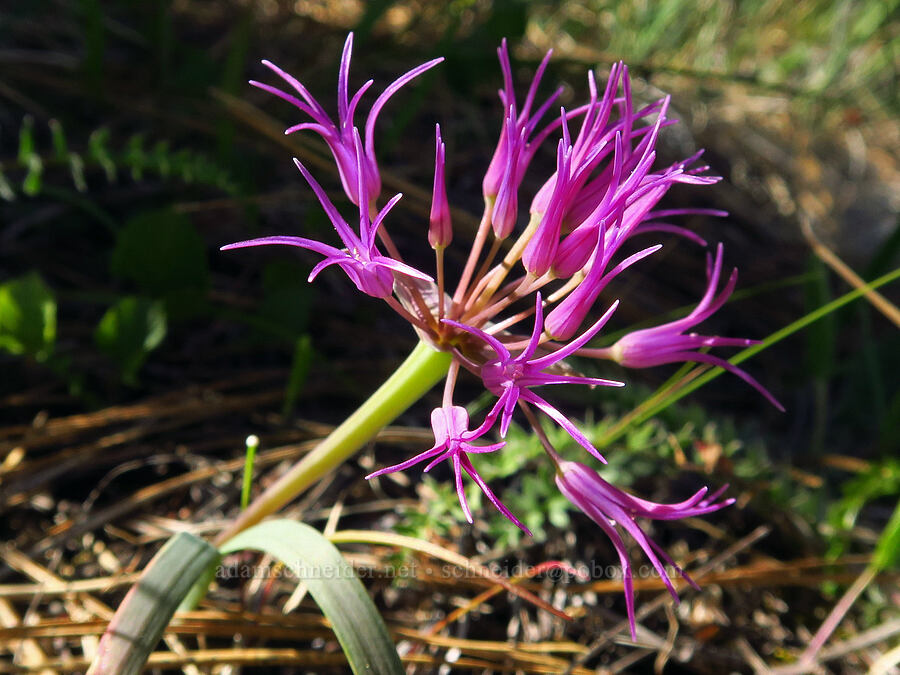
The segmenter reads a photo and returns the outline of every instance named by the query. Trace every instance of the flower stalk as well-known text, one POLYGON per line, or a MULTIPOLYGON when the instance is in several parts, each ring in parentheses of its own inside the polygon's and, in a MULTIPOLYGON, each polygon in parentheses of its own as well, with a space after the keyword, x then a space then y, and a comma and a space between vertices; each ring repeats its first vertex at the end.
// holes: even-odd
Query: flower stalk
POLYGON ((389 378, 353 413, 287 473, 249 504, 237 519, 218 535, 215 544, 220 545, 242 531, 274 513, 318 480, 338 467, 425 394, 447 374, 451 361, 450 353, 437 351, 425 342, 419 342, 407 358, 389 378))

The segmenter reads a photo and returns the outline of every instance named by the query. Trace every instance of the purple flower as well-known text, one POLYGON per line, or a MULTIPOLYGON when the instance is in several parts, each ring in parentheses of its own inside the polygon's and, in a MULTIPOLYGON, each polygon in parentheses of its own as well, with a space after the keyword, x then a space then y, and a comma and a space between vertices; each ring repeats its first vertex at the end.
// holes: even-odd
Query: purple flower
POLYGON ((512 118, 514 124, 508 125, 505 119, 501 130, 501 134, 483 181, 484 199, 489 200, 497 196, 505 175, 517 190, 527 166, 540 144, 558 123, 554 123, 537 135, 533 142, 529 141, 542 117, 562 92, 562 87, 558 88, 538 109, 532 116, 531 111, 540 81, 552 55, 552 50, 548 51, 538 68, 527 93, 522 109, 518 111, 506 39, 503 39, 497 51, 504 80, 504 88, 498 93, 505 109, 512 118), (513 156, 512 173, 506 168, 513 156))
POLYGON ((454 321, 445 319, 444 323, 457 327, 482 339, 493 349, 497 356, 480 367, 480 374, 485 387, 492 393, 498 396, 498 400, 488 415, 485 423, 492 423, 502 411, 500 431, 501 437, 505 437, 516 405, 521 401, 536 406, 567 431, 572 438, 601 461, 606 461, 577 427, 557 409, 531 390, 532 387, 557 384, 582 384, 621 387, 625 383, 605 379, 561 374, 550 369, 583 346, 602 328, 612 315, 618 304, 617 300, 598 321, 576 340, 543 356, 534 357, 542 338, 543 316, 541 293, 536 293, 536 301, 534 329, 526 347, 514 358, 505 345, 495 337, 477 328, 454 321))
POLYGON ((743 370, 723 359, 697 350, 708 347, 730 346, 743 347, 759 343, 755 340, 709 336, 684 332, 713 315, 727 300, 733 292, 737 279, 737 269, 733 270, 725 286, 719 295, 715 295, 721 274, 723 258, 723 246, 718 244, 715 261, 708 264, 708 284, 705 294, 697 306, 685 317, 656 327, 634 331, 625 335, 609 348, 583 350, 582 355, 608 357, 628 368, 644 368, 668 363, 690 361, 709 363, 720 367, 736 375, 755 388, 783 413, 784 407, 759 382, 743 370))
POLYGON ((357 161, 357 149, 354 142, 354 115, 362 96, 373 85, 373 80, 368 81, 350 98, 348 89, 350 60, 352 51, 353 37, 352 31, 346 39, 340 65, 338 84, 338 123, 334 123, 324 109, 299 81, 269 61, 261 61, 264 65, 278 75, 301 96, 302 100, 273 86, 250 80, 251 85, 268 92, 292 104, 311 117, 313 121, 290 126, 284 133, 289 134, 302 130, 310 130, 319 134, 329 146, 337 165, 345 192, 354 204, 361 205, 358 185, 364 181, 369 201, 374 204, 381 192, 381 181, 374 150, 374 128, 378 115, 391 96, 411 80, 441 62, 443 58, 433 59, 411 70, 391 83, 376 100, 370 110, 365 123, 365 148, 361 161, 357 161))
POLYGON ((425 472, 446 459, 451 465, 462 510, 469 522, 473 520, 462 483, 466 472, 504 516, 528 533, 475 470, 469 454, 499 451, 506 443, 473 444, 499 423, 499 436, 504 439, 518 404, 558 468, 557 483, 564 495, 598 524, 611 539, 622 563, 631 635, 635 636, 634 583, 622 532, 627 532, 640 546, 677 600, 667 567, 675 564, 637 525, 636 518, 667 520, 707 514, 733 502, 702 490, 681 504, 658 504, 636 498, 610 485, 589 467, 560 459, 533 413, 536 406, 601 462, 606 460, 573 422, 534 390, 545 385, 625 386, 622 382, 577 374, 563 361, 572 355, 614 360, 628 369, 693 360, 722 367, 749 382, 781 410, 779 402, 744 371, 705 350, 710 347, 750 345, 752 340, 704 336, 687 332, 721 308, 736 286, 736 271, 718 293, 723 257, 721 244, 707 266, 708 286, 701 301, 688 316, 653 328, 633 331, 608 348, 586 348, 616 310, 618 300, 581 335, 577 332, 612 279, 662 246, 652 242, 623 254, 625 242, 640 234, 662 232, 684 236, 705 247, 703 239, 668 219, 682 214, 726 215, 713 209, 660 209, 657 204, 675 184, 709 185, 720 180, 696 164, 701 152, 668 166, 655 167, 658 134, 676 121, 668 118, 668 96, 635 111, 627 66, 614 63, 602 95, 592 73, 588 73, 589 101, 537 128, 562 91, 558 89, 538 106, 536 94, 552 53, 539 64, 521 106, 517 100, 506 41, 497 49, 504 81, 499 96, 504 110, 500 135, 482 183, 484 209, 455 289, 445 289, 444 250, 454 237, 446 189, 446 147, 436 126, 434 185, 426 239, 435 250, 436 280, 403 262, 383 223, 401 194, 377 210, 382 185, 372 141, 377 117, 389 98, 410 80, 442 61, 434 59, 406 73, 388 86, 371 107, 361 134, 353 118, 371 79, 350 96, 349 73, 353 34, 345 42, 339 73, 336 123, 296 79, 264 61, 297 95, 266 84, 251 83, 293 104, 312 120, 288 128, 286 133, 307 129, 321 135, 333 153, 345 192, 359 209, 359 228, 350 227, 305 167, 295 160, 343 242, 341 248, 303 237, 274 236, 227 245, 224 249, 271 244, 297 245, 325 256, 308 275, 311 281, 325 267, 339 265, 361 291, 381 299, 412 326, 422 340, 453 355, 445 385, 443 406, 432 411, 433 447, 401 463, 375 471, 370 478, 425 462, 425 472), (558 129, 556 168, 531 198, 529 225, 514 237, 524 175, 537 150, 558 129), (480 426, 470 431, 467 410, 451 403, 461 366, 477 376, 496 400, 480 426), (534 301, 534 322, 530 337, 511 329, 530 316, 534 301), (570 136, 569 123, 581 117, 579 132, 570 136))
MULTIPOLYGON (((660 102, 657 121, 634 150, 630 148, 631 124, 626 125, 628 137, 616 128, 613 138, 612 164, 585 186, 583 178, 577 182, 583 186, 578 191, 570 191, 566 198, 566 214, 572 229, 559 245, 553 267, 554 274, 565 279, 581 269, 599 247, 599 269, 595 269, 595 274, 601 274, 623 243, 634 234, 635 229, 649 211, 678 179, 680 172, 672 168, 660 174, 649 173, 655 158, 655 140, 665 120, 668 98, 660 102)), ((606 142, 594 154, 604 154, 610 151, 606 142)), ((598 267, 596 255, 593 267, 598 267)))
POLYGON ((659 250, 663 245, 658 244, 642 250, 630 256, 606 273, 605 264, 608 258, 603 255, 604 250, 601 246, 596 250, 593 261, 583 281, 551 311, 547 318, 545 329, 554 339, 565 340, 575 333, 601 292, 614 277, 635 263, 659 250))
MULTIPOLYGON (((608 113, 595 117, 589 109, 577 140, 571 149, 570 174, 563 190, 559 189, 560 171, 542 187, 532 204, 532 211, 556 212, 554 216, 561 221, 552 234, 538 232, 530 244, 544 237, 558 237, 560 233, 566 234, 556 246, 546 248, 555 255, 551 269, 556 278, 568 278, 583 269, 598 247, 602 245, 599 267, 593 262, 595 276, 601 274, 624 242, 636 234, 653 231, 667 231, 702 242, 696 235, 674 225, 647 221, 651 216, 650 211, 675 183, 711 184, 719 181, 718 177, 697 175, 708 167, 687 168, 700 154, 670 166, 658 174, 650 171, 656 157, 655 143, 661 128, 671 123, 666 117, 669 101, 667 97, 637 113, 630 112, 630 90, 626 70, 623 66, 626 106, 621 119, 615 124, 607 124, 608 113), (634 121, 652 113, 659 113, 653 126, 634 129, 634 121), (611 153, 611 162, 593 178, 587 180, 611 153), (641 138, 635 149, 630 146, 635 138, 641 138), (598 129, 601 122, 607 126, 598 129)), ((616 91, 608 86, 600 107, 605 110, 616 91)), ((597 98, 592 80, 592 102, 597 98)), ((610 82, 619 76, 613 71, 610 82)), ((560 317, 554 316, 551 323, 557 323, 560 317)), ((669 210, 666 215, 674 215, 678 212, 669 210)))
MULTIPOLYGON (((518 192, 519 184, 516 179, 518 159, 521 153, 521 149, 524 144, 524 131, 522 131, 518 142, 510 145, 505 155, 506 159, 505 170, 499 185, 491 214, 491 225, 496 238, 503 239, 509 236, 513 231, 518 215, 518 192)), ((514 110, 510 107, 505 126, 507 136, 512 138, 515 134, 515 123, 514 110)))
MULTIPOLYGON (((584 185, 592 173, 611 151, 610 143, 615 133, 624 129, 631 130, 635 116, 632 109, 629 83, 627 77, 627 69, 620 62, 612 67, 602 99, 598 103, 596 81, 592 71, 588 72, 588 83, 590 95, 589 103, 584 108, 584 116, 580 130, 571 151, 571 174, 565 177, 570 182, 564 199, 566 211, 573 197, 584 185), (616 98, 616 92, 624 74, 624 98, 619 100, 623 117, 616 123, 608 124, 616 98)), ((532 201, 531 212, 542 213, 546 211, 552 193, 558 190, 556 184, 561 174, 558 170, 540 188, 532 201)), ((569 116, 563 112, 563 135, 569 147, 568 131, 565 127, 565 119, 569 116)), ((643 112, 649 113, 650 109, 643 112)))
POLYGON ((645 219, 634 230, 634 234, 643 234, 649 232, 664 232, 681 236, 701 246, 706 247, 707 243, 700 235, 683 227, 654 219, 665 218, 675 215, 705 215, 717 217, 726 217, 730 214, 726 211, 715 209, 693 208, 681 208, 652 211, 646 214, 645 219))
POLYGON ((504 506, 474 468, 467 453, 486 453, 495 451, 505 446, 505 441, 477 447, 471 443, 486 433, 492 425, 486 422, 477 429, 469 432, 469 417, 466 409, 460 406, 444 406, 433 410, 431 414, 431 424, 435 439, 435 446, 401 463, 381 469, 368 475, 366 480, 385 474, 404 470, 418 463, 430 459, 423 472, 427 472, 444 460, 450 460, 454 472, 457 491, 461 506, 468 522, 472 523, 473 519, 468 505, 463 486, 461 468, 464 469, 501 513, 530 536, 531 532, 504 506))
POLYGON ((662 504, 648 501, 632 496, 604 481, 595 471, 583 464, 562 460, 558 465, 556 483, 563 495, 593 520, 610 538, 618 554, 622 566, 626 604, 632 639, 636 638, 633 574, 621 530, 627 532, 640 546, 677 602, 679 598, 663 563, 675 569, 688 583, 697 588, 696 584, 684 571, 677 567, 668 555, 640 528, 635 519, 670 520, 706 515, 734 503, 734 499, 717 501, 727 485, 707 497, 707 488, 702 488, 689 499, 677 504, 662 504))
MULTIPOLYGON (((394 271, 431 282, 431 277, 393 258, 381 255, 375 244, 375 236, 385 217, 402 196, 398 194, 387 203, 372 223, 369 216, 368 199, 363 199, 359 206, 359 235, 357 235, 337 211, 321 187, 302 164, 295 158, 296 165, 312 188, 346 248, 339 249, 321 242, 301 237, 285 236, 273 236, 238 242, 221 247, 222 250, 264 245, 290 245, 312 250, 325 256, 324 260, 315 266, 308 277, 310 283, 324 268, 335 264, 340 266, 359 290, 373 297, 388 298, 393 294, 394 271)), ((367 198, 367 187, 361 169, 357 174, 359 194, 367 198)), ((359 134, 354 129, 357 148, 361 149, 359 134)), ((358 163, 362 164, 362 152, 356 154, 358 163)))
POLYGON ((547 209, 542 216, 537 229, 523 251, 522 262, 526 270, 534 277, 540 277, 548 272, 556 256, 565 208, 567 204, 566 195, 571 180, 570 167, 573 149, 570 145, 567 130, 565 124, 563 124, 564 136, 559 142, 557 150, 557 169, 553 192, 550 198, 547 209))

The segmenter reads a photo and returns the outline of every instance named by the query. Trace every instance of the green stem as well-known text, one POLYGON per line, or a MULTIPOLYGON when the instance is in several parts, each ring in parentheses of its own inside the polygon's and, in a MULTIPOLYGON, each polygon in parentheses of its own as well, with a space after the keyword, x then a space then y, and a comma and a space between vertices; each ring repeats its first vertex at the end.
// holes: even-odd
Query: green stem
POLYGON ((255 459, 255 455, 259 445, 259 438, 255 435, 247 436, 246 443, 246 451, 241 496, 241 509, 243 510, 248 507, 253 475, 253 468, 255 459))
POLYGON ((395 419, 432 388, 447 373, 451 360, 450 353, 436 351, 430 346, 421 341, 406 359, 375 393, 288 472, 249 505, 232 524, 217 537, 215 545, 220 546, 243 530, 275 512, 320 478, 332 471, 361 448, 385 426, 395 419))

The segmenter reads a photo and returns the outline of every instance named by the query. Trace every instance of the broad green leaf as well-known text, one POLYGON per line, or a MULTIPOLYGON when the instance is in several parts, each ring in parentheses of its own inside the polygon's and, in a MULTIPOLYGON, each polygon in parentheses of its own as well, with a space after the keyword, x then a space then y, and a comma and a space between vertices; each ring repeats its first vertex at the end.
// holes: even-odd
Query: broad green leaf
POLYGON ((276 520, 264 522, 240 533, 219 549, 223 555, 247 549, 262 551, 271 555, 281 561, 306 583, 310 593, 330 622, 354 673, 404 673, 403 668, 385 625, 359 579, 337 549, 318 531, 305 524, 288 520, 276 520))
POLYGON ((103 315, 94 333, 96 345, 114 360, 120 368, 123 380, 128 384, 135 384, 137 374, 149 353, 161 343, 166 334, 166 312, 162 302, 130 296, 121 299, 103 315))
POLYGON ((36 272, 26 275, 0 285, 0 348, 12 353, 28 355, 39 361, 44 361, 52 354, 56 336, 56 302, 53 292, 36 272))
POLYGON ((143 293, 166 300, 170 315, 188 313, 203 299, 208 283, 208 271, 205 247, 200 236, 192 224, 184 215, 168 210, 142 212, 127 222, 119 233, 111 258, 111 271, 115 276, 134 282, 143 293))
POLYGON ((130 590, 118 608, 100 642, 96 656, 89 670, 89 675, 128 675, 141 672, 148 657, 157 644, 176 609, 193 584, 218 558, 218 551, 204 540, 187 533, 178 533, 167 542, 151 561, 142 574, 140 579, 130 590))

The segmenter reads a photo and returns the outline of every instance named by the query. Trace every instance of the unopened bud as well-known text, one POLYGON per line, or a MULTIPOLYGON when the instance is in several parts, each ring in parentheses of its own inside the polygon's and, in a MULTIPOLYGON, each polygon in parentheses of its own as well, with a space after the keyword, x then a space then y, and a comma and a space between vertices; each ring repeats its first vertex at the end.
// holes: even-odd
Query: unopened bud
POLYGON ((428 241, 433 249, 442 249, 449 245, 452 239, 452 225, 446 190, 444 166, 445 166, 445 146, 441 138, 439 125, 436 125, 436 139, 435 166, 432 203, 429 222, 428 241))

